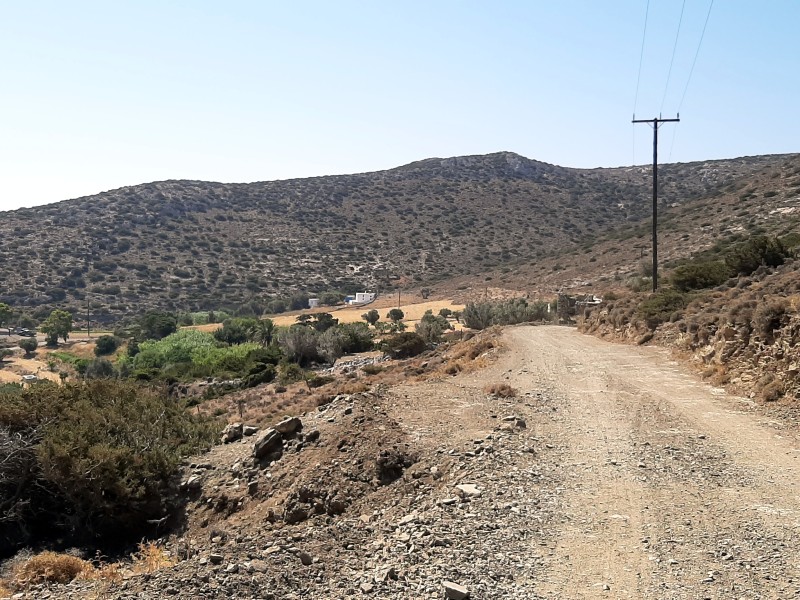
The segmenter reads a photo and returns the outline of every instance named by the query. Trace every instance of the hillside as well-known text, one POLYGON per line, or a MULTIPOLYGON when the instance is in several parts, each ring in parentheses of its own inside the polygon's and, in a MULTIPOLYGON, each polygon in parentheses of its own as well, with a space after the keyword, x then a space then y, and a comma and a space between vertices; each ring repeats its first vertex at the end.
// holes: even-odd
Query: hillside
MULTIPOLYGON (((383 172, 244 184, 229 184, 194 181, 168 181, 133 186, 36 208, 0 213, 0 301, 35 315, 44 315, 56 305, 84 314, 88 296, 94 320, 111 322, 149 308, 180 310, 231 308, 254 302, 262 309, 267 298, 305 291, 411 288, 454 280, 483 281, 487 272, 502 270, 512 285, 515 274, 542 276, 536 266, 575 251, 597 256, 591 245, 611 232, 621 232, 613 243, 628 258, 643 244, 622 239, 627 235, 646 236, 642 223, 650 213, 650 168, 584 169, 561 168, 506 152, 489 155, 425 160, 383 172)), ((788 192, 800 186, 797 156, 766 156, 661 166, 660 170, 665 229, 670 227, 670 213, 688 215, 687 229, 673 225, 674 234, 686 242, 724 226, 732 230, 761 210, 766 199, 780 208, 788 192), (764 184, 773 182, 781 187, 771 198, 761 191, 764 184)), ((561 273, 559 283, 571 275, 561 273)))

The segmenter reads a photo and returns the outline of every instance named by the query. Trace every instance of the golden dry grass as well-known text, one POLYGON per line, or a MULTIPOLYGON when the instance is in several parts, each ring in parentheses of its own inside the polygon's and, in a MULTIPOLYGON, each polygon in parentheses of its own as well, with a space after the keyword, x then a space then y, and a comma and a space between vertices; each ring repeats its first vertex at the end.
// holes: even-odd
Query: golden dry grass
POLYGON ((95 566, 91 562, 69 554, 48 551, 42 552, 20 562, 12 568, 10 582, 0 582, 0 598, 12 597, 14 590, 22 590, 41 583, 54 583, 65 584, 77 578, 108 583, 122 581, 124 572, 136 574, 150 573, 173 566, 176 562, 167 552, 153 542, 139 544, 137 551, 132 554, 129 561, 119 561, 110 563, 100 562, 95 566))
POLYGON ((0 599, 4 599, 11 598, 15 592, 10 588, 6 582, 0 580, 0 599))
POLYGON ((15 568, 13 574, 14 583, 16 587, 25 587, 45 582, 60 583, 68 583, 80 575, 94 569, 91 563, 73 555, 49 551, 45 551, 35 555, 15 568))

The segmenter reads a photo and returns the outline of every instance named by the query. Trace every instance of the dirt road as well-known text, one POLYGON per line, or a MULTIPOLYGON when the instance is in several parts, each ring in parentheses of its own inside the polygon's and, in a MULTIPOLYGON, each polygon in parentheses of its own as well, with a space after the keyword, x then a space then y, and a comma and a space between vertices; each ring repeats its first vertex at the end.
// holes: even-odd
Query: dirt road
POLYGON ((489 369, 340 398, 303 417, 304 431, 315 431, 318 442, 289 452, 265 474, 256 470, 250 483, 241 486, 243 469, 253 447, 247 441, 215 448, 192 473, 205 481, 187 530, 172 548, 197 548, 172 569, 98 589, 94 582, 78 583, 49 597, 129 600, 170 596, 180 600, 272 597, 280 600, 362 598, 443 598, 449 585, 454 599, 462 585, 474 600, 565 600, 589 598, 667 600, 796 598, 800 593, 800 517, 798 443, 791 428, 767 421, 748 403, 706 385, 673 362, 664 350, 610 344, 561 326, 508 328, 503 336, 507 349, 489 369), (321 514, 295 524, 274 521, 285 509, 280 498, 340 498, 347 509, 334 517, 321 514), (386 486, 370 483, 376 455, 411 457, 401 477, 386 486), (229 516, 208 509, 219 494, 239 507, 229 516), (515 398, 486 394, 486 386, 507 383, 519 390, 515 398), (254 499, 248 496, 253 480, 260 491, 254 499), (302 549, 312 561, 297 558, 302 549))
POLYGON ((744 402, 702 383, 671 361, 664 350, 615 345, 561 327, 527 327, 508 330, 511 351, 500 365, 511 384, 525 390, 540 389, 553 398, 558 409, 540 426, 556 451, 547 460, 560 462, 558 506, 552 516, 553 536, 542 572, 537 575, 537 593, 546 598, 756 598, 789 598, 800 594, 800 498, 798 492, 800 469, 797 439, 744 410, 744 402))

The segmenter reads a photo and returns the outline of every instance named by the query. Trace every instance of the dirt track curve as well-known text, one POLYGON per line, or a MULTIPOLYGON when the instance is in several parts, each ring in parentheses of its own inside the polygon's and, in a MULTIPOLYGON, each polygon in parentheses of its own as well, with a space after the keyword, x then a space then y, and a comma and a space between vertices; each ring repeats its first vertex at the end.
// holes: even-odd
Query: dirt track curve
POLYGON ((558 409, 538 425, 556 451, 546 459, 560 462, 558 494, 550 525, 554 530, 541 572, 536 577, 536 592, 544 598, 770 598, 796 597, 800 592, 800 517, 798 440, 747 411, 746 402, 706 385, 671 361, 664 350, 610 344, 563 327, 523 327, 509 330, 506 335, 511 350, 500 365, 510 383, 524 391, 541 388, 558 409))

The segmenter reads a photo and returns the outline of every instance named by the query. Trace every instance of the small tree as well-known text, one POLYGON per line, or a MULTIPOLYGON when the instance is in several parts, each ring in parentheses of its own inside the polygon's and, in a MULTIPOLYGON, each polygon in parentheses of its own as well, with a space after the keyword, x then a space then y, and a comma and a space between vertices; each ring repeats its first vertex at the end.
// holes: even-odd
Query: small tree
POLYGON ((11 307, 5 303, 0 303, 0 327, 6 327, 8 330, 8 335, 10 335, 12 311, 11 307))
POLYGON ((280 333, 279 338, 279 344, 284 353, 289 359, 302 365, 305 365, 317 359, 318 355, 317 343, 319 334, 313 328, 297 324, 295 324, 280 333))
POLYGON ((67 311, 56 309, 49 316, 41 325, 40 330, 47 335, 47 345, 52 346, 57 345, 58 339, 61 338, 66 342, 72 329, 72 315, 67 311))
POLYGON ((386 318, 396 323, 402 320, 405 316, 403 311, 399 308, 393 308, 387 313, 386 318))
POLYGON ((141 320, 141 334, 144 339, 154 339, 159 340, 173 333, 177 330, 177 320, 175 316, 169 313, 152 311, 145 314, 141 320))
POLYGON ((216 330, 212 335, 219 341, 230 344, 241 344, 250 340, 253 329, 258 323, 257 319, 248 318, 235 317, 224 320, 222 327, 216 330))
POLYGON ((327 306, 333 306, 341 303, 344 297, 343 294, 336 292, 323 292, 319 297, 320 304, 327 306))
POLYGON ((324 332, 338 324, 338 319, 334 318, 330 313, 318 313, 314 315, 314 320, 311 324, 312 327, 321 333, 324 332))
POLYGON ((25 338, 19 342, 19 346, 25 351, 25 356, 30 357, 36 351, 38 347, 38 341, 34 338, 25 338))
POLYGON ((270 319, 266 318, 264 319, 260 319, 252 325, 249 331, 249 335, 251 340, 264 346, 268 346, 272 343, 274 335, 275 327, 274 322, 270 319))
POLYGON ((446 318, 440 315, 434 316, 431 310, 428 310, 414 329, 428 344, 437 343, 442 340, 442 334, 446 331, 452 328, 446 318))
POLYGON ((380 319, 379 313, 376 309, 372 309, 367 312, 361 315, 361 318, 366 321, 369 325, 374 326, 380 319))

